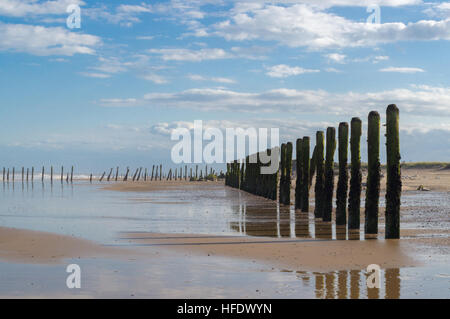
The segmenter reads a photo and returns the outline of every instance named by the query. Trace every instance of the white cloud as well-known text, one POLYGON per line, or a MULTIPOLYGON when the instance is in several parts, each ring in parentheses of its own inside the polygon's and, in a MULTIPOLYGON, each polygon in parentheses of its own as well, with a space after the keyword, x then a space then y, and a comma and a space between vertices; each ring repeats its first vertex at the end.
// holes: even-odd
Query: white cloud
POLYGON ((0 0, 0 15, 18 17, 33 16, 37 15, 60 14, 66 14, 67 7, 71 4, 83 5, 85 3, 80 0, 57 0, 41 1, 39 2, 35 0, 0 0))
POLYGON ((450 19, 442 20, 423 20, 409 23, 395 22, 376 24, 352 21, 340 16, 303 4, 297 4, 289 6, 265 5, 234 14, 228 19, 212 26, 212 33, 231 41, 248 41, 255 40, 274 41, 290 47, 305 47, 311 50, 335 49, 353 47, 365 47, 401 41, 417 41, 450 40, 450 19))
POLYGON ((154 73, 150 73, 140 76, 144 79, 152 82, 156 84, 164 84, 168 83, 168 80, 162 76, 159 75, 154 73))
POLYGON ((87 77, 98 78, 104 79, 106 78, 110 78, 111 76, 110 74, 98 73, 84 72, 80 72, 80 74, 87 77))
POLYGON ((280 78, 284 78, 289 76, 293 76, 308 73, 314 73, 321 72, 318 70, 310 69, 306 69, 299 67, 292 67, 287 65, 281 64, 279 65, 272 66, 267 68, 268 72, 266 74, 271 77, 280 78))
POLYGON ((8 51, 23 52, 35 55, 45 56, 52 55, 62 55, 71 56, 75 54, 95 54, 95 48, 101 44, 101 39, 97 36, 72 32, 60 27, 48 27, 18 24, 8 24, 0 23, 0 51, 8 51))
POLYGON ((233 56, 222 49, 216 48, 207 48, 198 50, 180 49, 150 49, 149 52, 160 55, 163 60, 168 61, 172 60, 175 61, 184 61, 199 62, 205 60, 212 60, 232 58, 233 56))
POLYGON ((420 68, 408 67, 388 67, 379 70, 380 72, 384 72, 403 73, 418 73, 425 72, 424 70, 420 68))
POLYGON ((389 56, 375 56, 373 59, 372 63, 376 64, 377 63, 381 61, 385 61, 389 60, 389 56))
POLYGON ((357 116, 358 115, 366 116, 370 110, 384 110, 387 105, 393 103, 397 104, 401 110, 402 114, 408 114, 414 116, 434 116, 443 118, 450 117, 450 87, 414 86, 410 88, 401 88, 382 91, 359 93, 350 91, 345 93, 332 93, 322 90, 300 90, 281 88, 258 93, 240 92, 219 88, 191 89, 179 92, 169 93, 150 93, 141 98, 123 99, 103 99, 98 102, 104 106, 122 107, 143 105, 177 108, 198 109, 204 111, 217 111, 265 113, 286 112, 357 116))
POLYGON ((325 55, 328 59, 331 62, 343 64, 345 63, 346 55, 337 53, 333 53, 325 55))
POLYGON ((201 75, 195 74, 191 74, 187 76, 190 80, 195 81, 209 81, 226 84, 232 84, 236 83, 236 81, 232 79, 224 77, 206 77, 201 75))
POLYGON ((343 72, 335 68, 326 68, 325 70, 326 72, 335 73, 341 73, 343 72))

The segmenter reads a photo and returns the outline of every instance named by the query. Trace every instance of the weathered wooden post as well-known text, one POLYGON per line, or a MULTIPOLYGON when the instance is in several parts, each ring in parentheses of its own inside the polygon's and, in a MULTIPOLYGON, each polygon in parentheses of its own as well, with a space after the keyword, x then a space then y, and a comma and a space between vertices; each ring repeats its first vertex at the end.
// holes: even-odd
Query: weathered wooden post
POLYGON ((315 195, 315 207, 314 212, 315 218, 321 218, 323 213, 323 204, 324 197, 323 199, 324 187, 324 135, 323 131, 316 131, 316 151, 315 158, 316 156, 315 162, 316 172, 315 195))
POLYGON ((21 179, 23 183, 24 180, 24 167, 22 166, 21 175, 21 179))
POLYGON ((138 173, 137 177, 137 181, 139 181, 141 176, 142 171, 142 167, 140 167, 138 173))
POLYGON ((117 165, 116 169, 115 180, 117 183, 118 179, 119 171, 119 167, 117 165))
POLYGON ((50 174, 50 178, 52 184, 53 182, 53 166, 51 166, 50 174))
POLYGON ((312 182, 315 175, 316 167, 316 152, 317 146, 315 146, 313 150, 312 156, 310 160, 309 180, 309 187, 313 186, 312 185, 312 182))
POLYGON ((174 179, 177 180, 177 168, 175 168, 175 175, 174 173, 175 177, 174 179))
POLYGON ((93 177, 91 172, 90 177, 90 183, 92 183, 92 177, 93 177))
POLYGON ((64 169, 62 165, 61 170, 61 182, 63 182, 63 175, 64 169))
POLYGON ((346 213, 347 211, 347 203, 348 181, 348 169, 347 171, 348 163, 348 123, 344 122, 340 122, 338 132, 339 146, 338 150, 339 156, 339 175, 336 194, 336 225, 346 225, 347 221, 346 213))
POLYGON ((7 172, 7 180, 9 183, 10 170, 8 167, 7 172))
POLYGON ((4 182, 5 180, 5 176, 6 172, 5 167, 3 167, 3 177, 2 181, 4 182))
POLYGON ((70 182, 73 183, 73 178, 74 166, 71 166, 71 167, 70 182))
POLYGON ((400 201, 402 184, 401 179, 400 156, 399 133, 399 110, 395 104, 392 104, 387 107, 386 114, 386 143, 387 173, 386 196, 386 203, 385 220, 386 224, 385 239, 396 239, 400 238, 400 201))
POLYGON ((368 137, 367 141, 368 145, 368 169, 366 193, 365 208, 365 234, 378 234, 378 210, 379 204, 380 182, 380 160, 379 155, 380 133, 380 116, 378 112, 373 111, 369 113, 368 120, 368 131, 367 133, 368 137))
POLYGON ((351 157, 351 169, 350 188, 349 195, 348 218, 348 229, 360 229, 360 206, 361 186, 362 178, 361 167, 360 144, 360 140, 362 132, 362 124, 360 118, 354 117, 351 121, 351 135, 350 139, 351 157))
POLYGON ((42 183, 44 181, 44 177, 45 169, 43 165, 42 169, 41 178, 42 183))
POLYGON ((13 167, 12 172, 12 180, 14 183, 15 179, 15 167, 13 167))
POLYGON ((123 179, 123 181, 127 181, 129 173, 129 167, 127 167, 127 170, 125 175, 123 179))
POLYGON ((187 182, 188 176, 187 173, 188 175, 187 170, 187 165, 185 165, 185 182, 186 180, 187 182))
POLYGON ((162 164, 160 164, 160 182, 162 179, 162 172, 163 174, 162 168, 162 164))
POLYGON ((26 175, 26 180, 28 183, 29 179, 29 168, 27 168, 26 175))
POLYGON ((285 190, 284 192, 285 185, 285 181, 286 169, 285 165, 286 161, 286 144, 282 142, 281 148, 281 152, 280 169, 281 173, 280 176, 279 195, 279 200, 282 205, 285 201, 285 190))
POLYGON ((31 180, 33 183, 34 179, 34 167, 33 165, 31 172, 31 180))
POLYGON ((309 212, 309 186, 310 160, 309 156, 310 152, 310 138, 306 135, 302 140, 302 171, 303 169, 302 176, 303 180, 302 181, 302 191, 301 208, 302 212, 309 212))
POLYGON ((100 179, 99 180, 101 183, 103 179, 106 174, 106 172, 103 172, 103 173, 100 179))
POLYGON ((301 209, 302 203, 301 205, 303 186, 302 188, 303 176, 303 170, 302 166, 303 162, 302 151, 302 140, 303 139, 299 138, 296 141, 296 172, 297 176, 296 180, 295 197, 295 209, 301 209))
POLYGON ((336 131, 334 127, 328 127, 326 133, 326 155, 325 168, 324 195, 324 207, 322 216, 323 220, 328 222, 331 221, 333 204, 332 206, 334 183, 334 157, 336 146, 336 131))
POLYGON ((286 205, 290 205, 290 197, 291 183, 292 163, 292 159, 293 147, 291 142, 286 143, 286 165, 285 186, 285 200, 284 204, 286 205))

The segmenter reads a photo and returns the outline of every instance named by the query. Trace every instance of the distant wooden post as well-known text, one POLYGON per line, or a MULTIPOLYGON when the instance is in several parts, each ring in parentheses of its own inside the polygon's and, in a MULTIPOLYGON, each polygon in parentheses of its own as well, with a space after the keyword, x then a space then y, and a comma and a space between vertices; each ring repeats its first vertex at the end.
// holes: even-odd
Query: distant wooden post
POLYGON ((174 179, 177 180, 177 168, 175 168, 175 170, 174 179))
POLYGON ((109 182, 113 171, 113 168, 110 168, 110 171, 107 177, 107 181, 109 182))
POLYGON ((395 104, 392 104, 387 107, 386 114, 386 140, 387 162, 387 174, 386 197, 386 203, 385 220, 386 226, 385 239, 396 239, 400 238, 400 201, 402 184, 401 179, 400 156, 399 133, 399 110, 395 104))
POLYGON ((154 171, 155 165, 152 165, 152 171, 150 180, 153 181, 154 175, 154 171))
POLYGON ((308 136, 304 136, 302 142, 302 157, 303 161, 302 166, 303 171, 302 176, 303 180, 302 185, 302 189, 303 187, 302 193, 301 208, 302 212, 308 212, 309 210, 309 180, 310 164, 310 160, 309 156, 310 152, 310 139, 308 136))
POLYGON ((368 171, 366 187, 365 214, 365 234, 378 234, 378 212, 380 188, 380 160, 379 155, 380 133, 380 116, 378 112, 373 111, 369 113, 368 120, 367 144, 368 146, 368 171))
POLYGON ((5 167, 3 167, 3 177, 2 181, 4 182, 5 180, 5 176, 6 172, 5 167))
POLYGON ((116 169, 115 180, 117 183, 118 179, 119 171, 119 167, 117 165, 116 169))
POLYGON ((73 177, 74 167, 72 164, 71 168, 70 181, 72 184, 73 182, 73 177))
POLYGON ((129 173, 129 167, 127 167, 126 173, 124 177, 123 181, 127 181, 129 173))
POLYGON ((350 188, 349 195, 348 218, 348 229, 360 229, 360 207, 361 185, 362 178, 361 167, 360 144, 360 140, 362 132, 362 127, 360 118, 354 117, 351 121, 351 135, 350 139, 351 155, 351 169, 350 188))
POLYGON ((162 179, 162 172, 163 174, 162 168, 162 164, 160 164, 160 182, 162 179))
POLYGON ((63 182, 63 175, 64 169, 62 165, 61 170, 61 182, 63 182))
POLYGON ((316 173, 315 196, 315 207, 314 212, 315 218, 321 218, 323 213, 324 197, 323 195, 324 191, 324 131, 316 131, 316 152, 315 157, 316 155, 315 161, 316 173))
POLYGON ((10 170, 8 167, 7 172, 7 180, 9 183, 10 170))
POLYGON ((23 183, 24 180, 24 167, 22 167, 21 174, 21 179, 23 183))
POLYGON ((147 168, 145 168, 144 181, 147 181, 147 174, 148 176, 147 168))
POLYGON ((93 177, 91 172, 90 177, 90 183, 92 183, 92 177, 93 177))
POLYGON ((50 174, 51 172, 50 176, 51 174, 50 178, 52 184, 53 182, 53 166, 51 166, 51 171, 50 174))
POLYGON ((42 170, 41 179, 42 183, 44 181, 44 177, 45 169, 43 165, 42 170))
POLYGON ((347 221, 347 203, 348 181, 348 123, 342 121, 339 125, 338 134, 339 146, 338 150, 339 156, 339 175, 336 193, 336 225, 346 225, 347 221))
POLYGON ((324 195, 324 207, 322 217, 323 221, 331 222, 332 210, 333 205, 332 205, 334 185, 334 157, 336 146, 336 131, 334 127, 328 127, 326 135, 326 155, 325 168, 324 195))
POLYGON ((190 180, 192 177, 192 167, 190 167, 190 180))
POLYGON ((285 195, 284 191, 285 183, 286 170, 285 166, 286 158, 286 144, 282 143, 281 147, 281 151, 280 170, 280 175, 279 194, 279 201, 281 204, 285 202, 285 195))
POLYGON ((31 180, 33 183, 34 179, 34 167, 33 165, 31 172, 31 180))
POLYGON ((198 165, 196 165, 195 178, 197 181, 198 177, 198 165))
POLYGON ((187 180, 187 165, 185 165, 185 180, 187 180))
POLYGON ((101 183, 103 179, 106 174, 106 172, 103 172, 103 173, 100 179, 99 180, 101 183))
POLYGON ((29 179, 29 168, 27 168, 26 175, 26 180, 28 183, 29 179))
POLYGON ((69 183, 69 173, 67 173, 66 179, 66 183, 69 183))

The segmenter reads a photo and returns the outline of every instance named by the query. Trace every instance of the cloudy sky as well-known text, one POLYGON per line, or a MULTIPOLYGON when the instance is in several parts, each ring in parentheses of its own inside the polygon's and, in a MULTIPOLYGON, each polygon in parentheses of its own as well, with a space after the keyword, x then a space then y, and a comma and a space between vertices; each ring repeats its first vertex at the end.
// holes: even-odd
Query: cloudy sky
POLYGON ((404 161, 450 161, 450 2, 434 2, 422 0, 282 0, 278 1, 246 0, 89 1, 71 0, 0 0, 0 89, 1 105, 0 148, 3 166, 77 165, 80 170, 103 170, 114 165, 149 166, 155 162, 169 162, 171 145, 170 130, 177 127, 191 127, 194 120, 203 120, 205 127, 279 127, 282 142, 306 135, 314 136, 315 132, 359 116, 366 125, 368 111, 377 110, 384 117, 386 106, 395 102, 401 111, 401 153, 404 161), (67 7, 76 3, 81 9, 81 27, 72 29, 67 26, 67 7))

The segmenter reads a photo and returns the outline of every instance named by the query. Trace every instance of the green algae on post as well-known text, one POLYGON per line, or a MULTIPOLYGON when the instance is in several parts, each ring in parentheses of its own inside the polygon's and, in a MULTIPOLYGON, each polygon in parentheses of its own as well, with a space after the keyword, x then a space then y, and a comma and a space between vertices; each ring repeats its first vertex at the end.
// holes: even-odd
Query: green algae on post
POLYGON ((378 112, 373 111, 369 113, 368 120, 368 131, 367 133, 368 137, 367 141, 368 145, 368 169, 365 206, 365 234, 378 234, 378 210, 379 204, 380 182, 380 161, 379 154, 380 132, 380 116, 378 112))
POLYGON ((316 131, 316 146, 315 161, 316 173, 315 196, 315 208, 314 212, 315 218, 321 218, 323 213, 323 203, 324 181, 324 131, 316 131))
POLYGON ((362 132, 362 124, 360 118, 354 117, 351 121, 351 135, 350 139, 351 155, 351 169, 350 188, 349 195, 348 218, 348 229, 360 229, 360 203, 362 175, 361 170, 360 141, 361 136, 362 132))
POLYGON ((336 225, 346 225, 347 220, 346 216, 347 208, 348 176, 348 123, 342 121, 339 125, 338 132, 339 148, 338 146, 339 166, 339 173, 336 194, 336 225))
POLYGON ((302 142, 302 171, 303 169, 302 176, 302 189, 301 196, 302 194, 301 205, 301 212, 309 212, 309 180, 310 160, 309 156, 310 150, 310 137, 304 136, 302 142))
POLYGON ((385 233, 385 239, 396 239, 400 237, 400 200, 402 183, 401 180, 400 159, 399 132, 399 110, 395 104, 392 104, 387 107, 386 114, 386 144, 387 166, 386 204, 385 219, 386 228, 385 233))
POLYGON ((325 174, 324 187, 324 203, 322 217, 323 221, 331 221, 332 211, 332 204, 334 184, 334 172, 333 168, 334 164, 334 157, 336 146, 336 131, 334 127, 328 127, 326 133, 326 154, 325 169, 324 176, 325 174))

